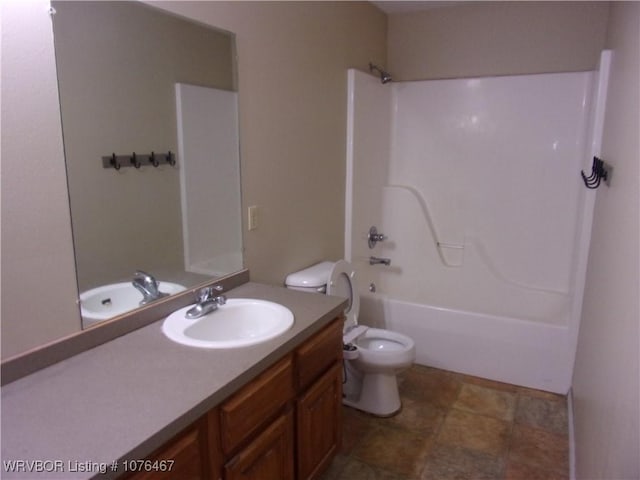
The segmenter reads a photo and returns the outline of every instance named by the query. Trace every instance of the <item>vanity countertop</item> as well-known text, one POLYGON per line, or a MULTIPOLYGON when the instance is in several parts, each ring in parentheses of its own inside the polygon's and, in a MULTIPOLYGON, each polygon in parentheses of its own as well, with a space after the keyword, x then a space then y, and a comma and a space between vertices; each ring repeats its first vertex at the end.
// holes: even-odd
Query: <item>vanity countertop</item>
POLYGON ((161 330, 162 320, 158 321, 8 384, 2 387, 1 419, 2 423, 2 478, 35 478, 34 472, 40 470, 39 478, 91 478, 107 470, 100 478, 111 478, 122 472, 118 459, 142 459, 173 436, 255 377, 264 369, 326 325, 343 311, 346 300, 330 296, 305 293, 278 287, 249 282, 227 292, 229 298, 243 297, 270 300, 287 306, 295 316, 294 326, 280 337, 254 346, 234 349, 214 350, 195 348, 177 344, 165 337, 161 330), (14 464, 14 468, 23 468, 22 472, 8 472, 8 461, 44 462, 40 464, 14 464))

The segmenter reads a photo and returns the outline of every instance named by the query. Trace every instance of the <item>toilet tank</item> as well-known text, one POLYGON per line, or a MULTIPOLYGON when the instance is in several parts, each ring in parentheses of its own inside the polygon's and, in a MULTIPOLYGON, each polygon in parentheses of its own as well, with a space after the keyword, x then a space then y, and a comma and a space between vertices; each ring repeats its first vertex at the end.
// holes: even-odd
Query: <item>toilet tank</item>
POLYGON ((318 293, 326 293, 326 285, 334 262, 327 261, 323 261, 299 271, 291 273, 286 277, 285 282, 286 287, 296 290, 318 293))

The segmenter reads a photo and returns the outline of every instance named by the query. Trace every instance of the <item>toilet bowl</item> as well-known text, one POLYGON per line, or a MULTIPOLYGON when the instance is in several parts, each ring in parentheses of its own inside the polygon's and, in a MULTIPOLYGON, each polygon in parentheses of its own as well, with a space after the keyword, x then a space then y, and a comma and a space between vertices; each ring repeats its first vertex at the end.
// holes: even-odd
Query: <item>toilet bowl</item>
POLYGON ((398 412, 401 407, 396 375, 411 365, 415 358, 415 346, 413 340, 406 335, 383 329, 370 327, 358 324, 359 298, 355 281, 355 272, 348 262, 341 260, 337 262, 322 262, 287 276, 285 283, 288 288, 343 297, 348 299, 343 330, 345 377, 343 385, 343 404, 380 416, 390 416, 398 412))

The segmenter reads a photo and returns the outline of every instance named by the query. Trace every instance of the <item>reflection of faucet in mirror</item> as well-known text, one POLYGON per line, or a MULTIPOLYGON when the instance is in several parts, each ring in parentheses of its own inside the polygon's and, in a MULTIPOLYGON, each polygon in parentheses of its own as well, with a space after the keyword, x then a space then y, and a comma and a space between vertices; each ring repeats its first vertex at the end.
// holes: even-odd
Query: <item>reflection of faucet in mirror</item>
POLYGON ((143 299, 140 302, 140 306, 144 305, 163 297, 168 296, 168 293, 164 293, 159 290, 159 282, 152 276, 145 272, 139 270, 135 272, 132 282, 132 285, 143 295, 143 299))
POLYGON ((185 317, 189 319, 196 319, 208 314, 217 309, 219 305, 224 305, 226 302, 226 297, 223 295, 216 296, 214 291, 221 291, 223 287, 218 286, 214 287, 206 287, 200 290, 197 297, 197 304, 186 312, 185 317))

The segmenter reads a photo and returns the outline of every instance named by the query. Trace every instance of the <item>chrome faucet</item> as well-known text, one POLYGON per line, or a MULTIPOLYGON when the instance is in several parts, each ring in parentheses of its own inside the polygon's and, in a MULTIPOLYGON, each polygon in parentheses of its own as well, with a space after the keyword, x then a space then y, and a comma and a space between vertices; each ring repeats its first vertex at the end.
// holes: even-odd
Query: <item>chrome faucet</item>
POLYGON ((371 265, 382 264, 386 266, 390 266, 391 260, 388 258, 381 258, 373 256, 369 256, 369 264, 371 265))
POLYGON ((218 285, 219 286, 214 286, 206 287, 200 290, 197 295, 197 301, 196 305, 187 311, 185 315, 186 319, 194 319, 199 318, 217 310, 218 306, 226 304, 226 297, 223 295, 216 295, 216 292, 222 291, 222 287, 218 285))
POLYGON ((143 271, 138 270, 134 274, 132 285, 143 295, 143 299, 140 302, 140 306, 145 305, 160 298, 167 296, 168 294, 160 291, 158 281, 151 275, 143 271))

